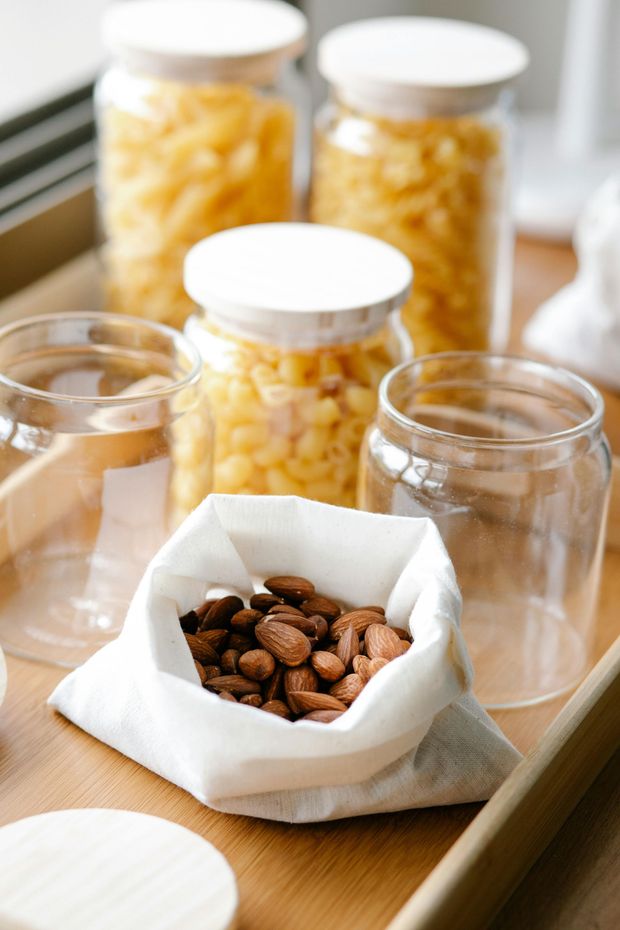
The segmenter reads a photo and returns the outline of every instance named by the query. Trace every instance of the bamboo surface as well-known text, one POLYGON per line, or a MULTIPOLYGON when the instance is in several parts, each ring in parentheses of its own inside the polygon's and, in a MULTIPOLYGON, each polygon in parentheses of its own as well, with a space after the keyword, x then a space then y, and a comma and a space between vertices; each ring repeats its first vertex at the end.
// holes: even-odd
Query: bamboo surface
POLYGON ((541 853, 620 744, 620 637, 615 642, 555 719, 539 744, 520 764, 473 821, 391 924, 389 930, 432 930, 439 927, 449 927, 453 930, 474 930, 487 924, 541 853))
MULTIPOLYGON (((238 930, 384 930, 448 851, 452 849, 431 880, 430 898, 445 902, 447 887, 464 888, 474 860, 479 868, 488 868, 490 859, 475 860, 476 844, 465 829, 471 824, 486 837, 502 815, 529 837, 531 822, 523 823, 523 810, 543 820, 534 842, 519 843, 519 865, 494 903, 498 904, 549 838, 579 793, 604 763, 603 754, 594 755, 584 775, 580 765, 574 779, 571 759, 581 754, 583 730, 596 712, 600 673, 588 685, 586 702, 578 705, 585 721, 578 730, 571 729, 572 712, 556 721, 545 753, 568 796, 551 809, 546 805, 553 791, 533 774, 549 768, 529 769, 529 775, 516 775, 518 792, 509 804, 501 790, 476 819, 481 805, 454 806, 303 826, 268 823, 211 812, 185 793, 90 737, 47 709, 44 702, 64 671, 8 657, 9 687, 6 701, 0 710, 0 824, 47 810, 83 806, 112 807, 143 811, 173 820, 208 838, 227 856, 238 877, 241 900, 238 930), (556 753, 562 738, 569 738, 569 757, 556 753), (451 863, 449 879, 442 873, 451 863), (459 838, 461 851, 454 863, 459 838)), ((568 249, 522 243, 518 253, 515 314, 517 327, 534 308, 574 274, 574 258, 568 249)), ((606 552, 597 631, 596 654, 599 658, 620 634, 620 551, 606 552)), ((504 711, 494 715, 507 734, 523 752, 533 748, 567 701, 560 700, 522 711, 504 711)), ((516 827, 505 833, 498 849, 505 856, 518 832, 516 827)), ((404 923, 406 912, 393 927, 430 927, 431 923, 404 923)), ((458 924, 436 920, 432 926, 441 930, 458 924)), ((620 408, 616 427, 620 436, 620 408)))

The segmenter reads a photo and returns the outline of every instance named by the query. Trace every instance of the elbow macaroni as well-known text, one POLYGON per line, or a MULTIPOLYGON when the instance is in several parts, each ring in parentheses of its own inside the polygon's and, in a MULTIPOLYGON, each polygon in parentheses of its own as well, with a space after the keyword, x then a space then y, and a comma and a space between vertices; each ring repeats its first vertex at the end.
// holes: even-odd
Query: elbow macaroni
POLYGON ((169 442, 172 473, 170 488, 170 512, 172 525, 176 526, 203 500, 212 489, 213 479, 213 425, 209 409, 203 402, 198 388, 192 387, 183 390, 173 400, 173 417, 170 428, 169 442))
POLYGON ((403 308, 403 319, 413 340, 416 356, 450 350, 486 350, 490 347, 500 243, 504 235, 503 220, 505 181, 505 165, 501 129, 471 116, 432 118, 400 122, 367 116, 359 117, 342 107, 333 125, 318 133, 311 208, 313 221, 351 228, 381 238, 400 249, 411 260, 416 274, 412 295, 403 308))
POLYGON ((202 380, 216 423, 214 491, 225 493, 294 494, 338 505, 355 506, 358 458, 363 435, 375 412, 379 380, 398 361, 384 330, 356 343, 301 352, 239 339, 216 329, 211 323, 205 323, 201 348, 205 366, 202 380))
POLYGON ((199 86, 166 81, 136 79, 123 75, 123 81, 136 81, 133 106, 125 105, 123 87, 119 87, 120 103, 104 103, 101 115, 101 180, 103 225, 107 240, 104 253, 107 309, 137 315, 181 327, 194 307, 182 284, 183 261, 188 248, 207 235, 226 228, 260 222, 290 220, 292 213, 292 175, 294 116, 292 108, 281 99, 263 96, 253 89, 240 85, 199 86))

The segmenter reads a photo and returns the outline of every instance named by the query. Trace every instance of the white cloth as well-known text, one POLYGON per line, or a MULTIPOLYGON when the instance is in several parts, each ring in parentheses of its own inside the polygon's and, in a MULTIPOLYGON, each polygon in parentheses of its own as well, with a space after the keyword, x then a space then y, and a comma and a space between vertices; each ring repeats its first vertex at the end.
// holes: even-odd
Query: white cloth
POLYGON ((458 623, 461 602, 452 567, 435 525, 429 520, 364 513, 294 498, 211 495, 185 522, 151 562, 134 597, 121 636, 60 682, 49 703, 85 730, 193 794, 199 800, 217 810, 291 822, 317 821, 381 811, 476 801, 488 798, 521 758, 470 693, 472 671, 458 623), (394 625, 411 626, 414 646, 374 677, 348 711, 331 724, 293 722, 242 705, 224 701, 202 688, 177 619, 214 589, 250 596, 254 581, 276 574, 298 574, 314 580, 320 593, 356 605, 381 603, 394 625))
POLYGON ((541 306, 524 331, 523 340, 526 346, 614 388, 620 388, 620 174, 608 179, 591 197, 578 221, 575 236, 575 244, 579 265, 575 280, 561 289, 541 306))

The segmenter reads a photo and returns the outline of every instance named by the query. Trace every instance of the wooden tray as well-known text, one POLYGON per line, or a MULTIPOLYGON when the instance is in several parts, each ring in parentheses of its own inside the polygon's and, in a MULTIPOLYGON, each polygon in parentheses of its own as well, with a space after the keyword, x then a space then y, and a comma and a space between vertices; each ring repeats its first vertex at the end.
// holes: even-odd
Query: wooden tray
MULTIPOLYGON (((405 812, 309 826, 274 824, 211 812, 185 793, 83 733, 44 706, 46 699, 64 671, 9 658, 9 692, 0 712, 0 824, 46 810, 85 806, 128 808, 169 818, 205 836, 224 852, 238 875, 241 897, 240 930, 429 930, 482 928, 534 860, 613 751, 620 737, 620 643, 616 643, 569 702, 557 701, 526 710, 497 712, 496 719, 519 749, 530 754, 487 805, 469 805, 405 812)), ((552 247, 521 245, 517 272, 517 321, 573 274, 571 252, 552 247)), ((620 635, 620 551, 606 551, 596 647, 599 659, 620 635)), ((38 306, 48 310, 86 306, 87 277, 81 264, 75 274, 85 288, 80 298, 69 295, 57 277, 54 292, 35 289, 38 306)))

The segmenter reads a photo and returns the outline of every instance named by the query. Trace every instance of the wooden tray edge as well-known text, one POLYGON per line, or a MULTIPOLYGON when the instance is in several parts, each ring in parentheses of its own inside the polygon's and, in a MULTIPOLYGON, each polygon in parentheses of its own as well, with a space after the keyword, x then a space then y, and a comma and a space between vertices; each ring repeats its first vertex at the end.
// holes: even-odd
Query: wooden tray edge
POLYGON ((391 922, 386 930, 436 930, 441 926, 453 930, 479 930, 493 918, 543 851, 620 744, 620 640, 619 636, 559 714, 541 740, 512 773, 391 922))

